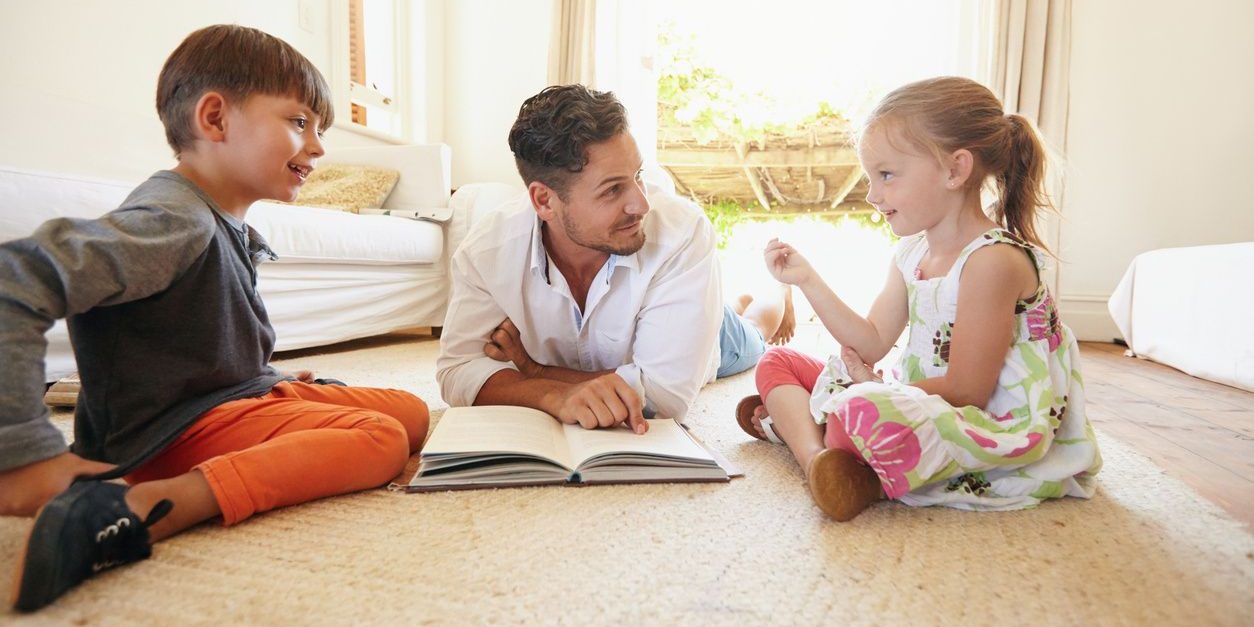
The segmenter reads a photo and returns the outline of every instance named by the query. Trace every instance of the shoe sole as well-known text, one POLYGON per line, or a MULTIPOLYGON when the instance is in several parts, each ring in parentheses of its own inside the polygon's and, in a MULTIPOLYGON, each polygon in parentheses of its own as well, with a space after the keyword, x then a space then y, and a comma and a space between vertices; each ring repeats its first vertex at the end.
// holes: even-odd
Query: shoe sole
POLYGON ((852 519, 878 500, 883 498, 882 486, 876 473, 853 454, 841 449, 826 449, 812 459, 807 472, 809 488, 814 501, 825 514, 837 521, 844 522, 852 519))
POLYGON ((74 503, 87 488, 87 484, 77 483, 42 507, 36 514, 35 521, 28 535, 25 548, 18 558, 11 599, 11 606, 18 611, 28 612, 41 608, 55 600, 52 590, 46 587, 49 582, 55 581, 54 572, 49 572, 59 537, 74 503), (28 558, 33 552, 42 558, 32 561, 28 572, 27 567, 28 558), (35 590, 36 582, 45 582, 45 589, 35 590))
POLYGON ((758 434, 752 423, 752 417, 755 409, 764 403, 759 395, 752 395, 741 399, 736 408, 735 412, 737 423, 744 432, 753 437, 759 440, 768 441, 767 439, 758 434))

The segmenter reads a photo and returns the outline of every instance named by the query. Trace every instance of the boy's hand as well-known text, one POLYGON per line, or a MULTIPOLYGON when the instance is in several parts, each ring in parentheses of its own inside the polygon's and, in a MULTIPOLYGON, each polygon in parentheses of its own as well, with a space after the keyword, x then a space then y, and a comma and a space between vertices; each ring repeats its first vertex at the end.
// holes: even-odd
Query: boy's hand
POLYGON ((67 489, 76 477, 101 473, 111 470, 116 466, 110 464, 86 460, 72 453, 66 452, 51 458, 23 466, 0 472, 0 515, 15 516, 34 516, 44 504, 67 489))
POLYGON ((616 373, 609 373, 571 387, 567 393, 560 399, 554 415, 564 424, 578 424, 586 429, 614 427, 626 422, 628 427, 638 434, 647 433, 648 427, 642 412, 643 404, 634 389, 616 373))
POLYGON ((521 374, 531 379, 541 375, 542 365, 534 361, 526 351, 521 339, 519 330, 510 319, 506 318, 498 326, 490 336, 490 340, 484 347, 485 354, 495 360, 500 361, 512 361, 521 374))
POLYGON ((313 371, 307 370, 298 370, 290 372, 282 371, 279 373, 284 376, 293 378, 300 382, 311 384, 315 383, 315 375, 313 371))
POLYGON ((790 245, 773 238, 766 247, 764 254, 764 259, 768 270, 774 278, 782 283, 793 285, 799 285, 805 282, 813 276, 814 272, 812 267, 807 260, 790 245))

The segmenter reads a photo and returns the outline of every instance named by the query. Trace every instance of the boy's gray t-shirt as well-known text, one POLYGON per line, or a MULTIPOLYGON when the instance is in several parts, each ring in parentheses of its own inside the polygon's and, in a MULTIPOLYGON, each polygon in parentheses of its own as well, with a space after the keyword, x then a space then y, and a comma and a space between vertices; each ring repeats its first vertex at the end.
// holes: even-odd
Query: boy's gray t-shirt
POLYGON ((65 450, 65 441, 50 421, 42 399, 46 332, 57 318, 67 318, 82 383, 75 419, 74 452, 86 458, 134 466, 166 447, 204 412, 227 401, 263 395, 284 378, 269 365, 275 336, 256 286, 256 262, 275 257, 261 237, 242 222, 224 213, 196 186, 175 172, 161 171, 136 188, 117 209, 96 220, 58 219, 47 221, 29 238, 0 243, 0 381, 0 471, 45 459, 65 450))

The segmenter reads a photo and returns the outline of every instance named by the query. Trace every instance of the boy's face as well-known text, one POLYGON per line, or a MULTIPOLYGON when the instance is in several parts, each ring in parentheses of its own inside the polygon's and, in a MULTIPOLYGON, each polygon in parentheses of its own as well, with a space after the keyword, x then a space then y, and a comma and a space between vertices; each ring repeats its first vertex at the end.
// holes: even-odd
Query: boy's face
POLYGON ((320 119, 302 102, 292 97, 255 94, 246 98, 241 106, 229 106, 226 115, 225 158, 221 166, 230 170, 230 179, 240 186, 235 191, 241 199, 271 199, 290 202, 295 199, 302 183, 314 169, 318 158, 325 153, 321 142, 320 119))

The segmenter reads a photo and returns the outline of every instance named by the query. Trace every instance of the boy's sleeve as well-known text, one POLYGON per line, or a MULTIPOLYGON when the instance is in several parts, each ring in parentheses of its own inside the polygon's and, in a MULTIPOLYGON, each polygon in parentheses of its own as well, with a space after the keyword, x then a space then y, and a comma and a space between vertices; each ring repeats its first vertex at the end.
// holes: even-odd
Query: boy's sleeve
POLYGON ((215 218, 207 207, 196 210, 155 207, 136 207, 119 210, 95 220, 59 219, 48 221, 27 238, 0 243, 0 472, 55 456, 67 449, 64 438, 48 418, 48 410, 42 402, 47 344, 44 336, 56 320, 94 308, 141 299, 166 289, 207 248, 216 227, 215 218))

